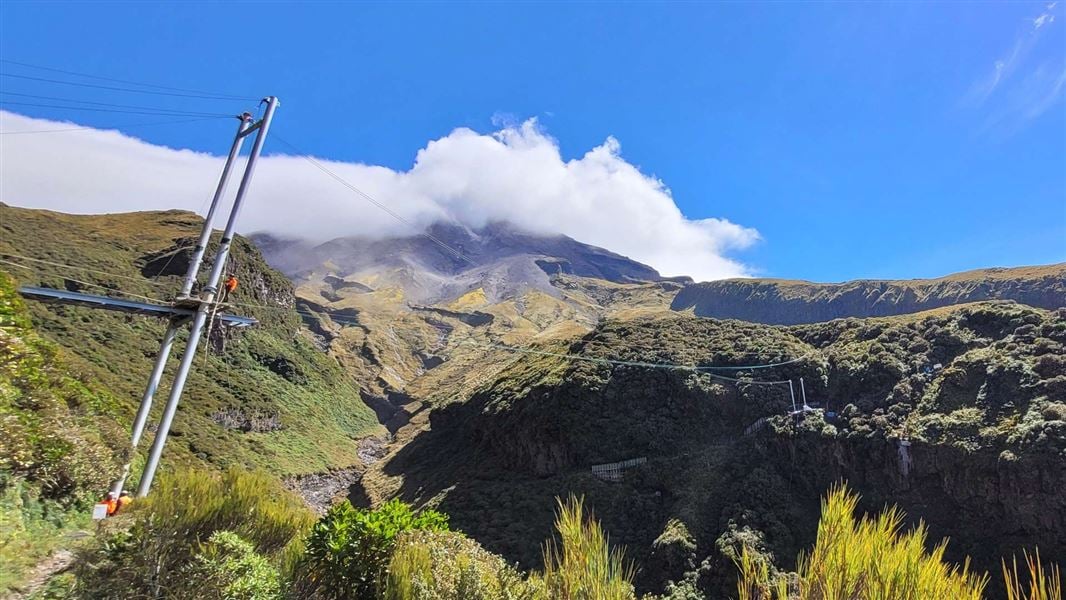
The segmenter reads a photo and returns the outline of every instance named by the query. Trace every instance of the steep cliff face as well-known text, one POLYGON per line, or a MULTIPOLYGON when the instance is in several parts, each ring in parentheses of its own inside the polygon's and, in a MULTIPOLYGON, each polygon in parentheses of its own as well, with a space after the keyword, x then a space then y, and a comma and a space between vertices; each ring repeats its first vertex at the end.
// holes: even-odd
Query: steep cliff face
MULTIPOLYGON (((853 439, 829 439, 820 432, 808 431, 790 438, 768 435, 759 439, 755 455, 783 466, 782 456, 790 462, 786 471, 799 491, 816 496, 836 481, 844 480, 863 494, 863 507, 873 512, 888 504, 896 504, 906 511, 912 525, 922 518, 935 538, 950 536, 949 559, 959 562, 970 555, 982 569, 994 569, 999 558, 1037 546, 1048 556, 1066 556, 1066 500, 1060 492, 1066 484, 1063 454, 1046 448, 1036 448, 1021 455, 997 446, 973 450, 910 438, 910 446, 901 446, 899 440, 853 439)), ((1061 447, 1062 433, 1060 424, 1046 421, 1041 428, 1061 429, 1055 433, 1061 447)))
POLYGON ((1066 310, 1051 312, 1011 303, 984 303, 891 318, 841 320, 823 324, 783 327, 678 316, 604 323, 577 342, 545 347, 546 354, 524 357, 466 402, 433 413, 432 427, 386 461, 368 479, 368 485, 397 484, 392 491, 411 501, 435 503, 452 515, 454 523, 493 550, 530 565, 538 561, 538 547, 524 542, 548 535, 553 495, 582 492, 610 532, 645 567, 638 580, 649 592, 684 573, 662 571, 676 564, 703 564, 697 575, 710 597, 720 597, 734 580, 731 557, 740 543, 756 546, 786 568, 813 539, 820 495, 842 478, 864 497, 863 510, 877 511, 887 503, 898 503, 912 522, 925 518, 935 538, 951 536, 950 559, 972 555, 980 568, 995 569, 1001 555, 1037 545, 1049 556, 1066 552, 1066 415, 1066 310), (792 358, 803 360, 772 369, 695 372, 606 363, 601 360, 727 367, 772 363, 792 358), (652 560, 680 522, 697 544, 690 560, 652 560), (624 471, 620 482, 607 482, 592 476, 591 466, 644 457, 647 462, 624 471), (792 401, 787 385, 762 385, 768 381, 793 380, 800 400, 799 378, 814 410, 791 417, 792 401))
POLYGON ((1066 264, 1005 269, 986 269, 961 273, 937 279, 888 281, 860 280, 837 284, 823 284, 799 281, 752 279, 736 279, 692 284, 679 291, 670 308, 680 311, 692 309, 696 315, 724 319, 736 319, 771 324, 793 324, 822 322, 838 318, 887 316, 911 313, 950 305, 991 300, 1011 300, 1024 304, 1048 309, 1066 306, 1066 264))

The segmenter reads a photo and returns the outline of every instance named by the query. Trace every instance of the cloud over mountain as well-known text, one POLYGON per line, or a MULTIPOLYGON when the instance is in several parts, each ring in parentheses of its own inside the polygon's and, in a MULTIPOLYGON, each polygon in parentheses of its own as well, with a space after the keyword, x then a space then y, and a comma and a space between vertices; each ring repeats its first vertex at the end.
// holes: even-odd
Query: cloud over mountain
MULTIPOLYGON (((756 231, 719 218, 689 220, 680 212, 664 182, 645 174, 622 157, 619 142, 611 137, 579 158, 564 160, 555 141, 532 120, 485 135, 462 127, 424 146, 409 171, 319 159, 320 163, 394 211, 413 225, 404 224, 371 205, 297 155, 269 154, 258 167, 240 229, 246 232, 264 230, 278 235, 322 241, 341 236, 410 234, 439 220, 453 220, 475 229, 491 221, 508 220, 536 233, 562 233, 654 266, 665 275, 690 275, 699 280, 746 275, 749 269, 724 253, 747 247, 759 239, 756 231)), ((209 197, 222 164, 222 157, 150 144, 116 131, 91 130, 48 134, 4 135, 0 149, 0 200, 12 204, 80 213, 176 208, 198 210, 209 197)), ((0 129, 6 132, 70 128, 71 124, 35 119, 0 110, 0 129)), ((281 146, 268 140, 268 149, 281 146)))

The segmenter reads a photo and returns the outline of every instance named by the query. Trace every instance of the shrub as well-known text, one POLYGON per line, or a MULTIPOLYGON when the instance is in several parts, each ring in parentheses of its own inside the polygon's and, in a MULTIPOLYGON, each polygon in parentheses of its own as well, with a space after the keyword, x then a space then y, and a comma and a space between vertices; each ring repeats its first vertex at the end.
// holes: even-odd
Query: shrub
POLYGON ((340 600, 375 600, 383 594, 386 582, 387 568, 396 538, 400 533, 413 530, 432 531, 444 531, 448 529, 447 516, 434 510, 413 511, 410 506, 394 498, 374 510, 358 509, 345 502, 334 506, 314 525, 308 538, 306 551, 298 569, 297 589, 301 596, 312 596, 340 600))
POLYGON ((543 597, 533 582, 524 581, 522 575, 498 556, 485 550, 476 542, 459 533, 443 532, 412 531, 400 534, 389 567, 386 599, 391 600, 534 600, 543 597))
POLYGON ((609 539, 593 516, 585 517, 583 499, 572 496, 566 501, 559 500, 559 508, 555 524, 560 541, 549 540, 544 549, 545 572, 533 580, 543 585, 549 598, 553 600, 632 600, 636 597, 632 584, 634 573, 632 565, 626 563, 623 551, 610 548, 609 539))
POLYGON ((641 600, 707 600, 707 596, 699 589, 699 572, 694 571, 689 573, 679 582, 670 582, 665 586, 664 595, 645 595, 641 600))
POLYGON ((281 598, 281 577, 277 568, 265 557, 255 552, 253 545, 236 534, 228 531, 218 531, 213 534, 197 555, 187 571, 187 577, 197 585, 197 596, 205 600, 276 600, 281 598))
POLYGON ((106 487, 117 466, 115 449, 129 440, 114 419, 115 398, 71 374, 69 366, 57 347, 36 334, 12 278, 0 271, 0 597, 25 584, 35 565, 64 543, 63 534, 88 523, 88 508, 106 487))
POLYGON ((979 600, 988 579, 969 572, 966 564, 960 569, 942 561, 947 541, 940 542, 931 552, 925 552, 926 530, 923 524, 906 533, 900 531, 903 515, 897 508, 890 508, 875 518, 854 518, 858 497, 842 486, 832 488, 822 503, 822 513, 814 549, 809 556, 800 556, 796 575, 791 580, 781 577, 772 580, 767 562, 756 560, 745 550, 737 564, 741 574, 738 583, 739 600, 776 600, 836 598, 867 600, 890 598, 898 600, 979 600))
POLYGON ((313 515, 296 496, 267 474, 232 469, 221 475, 190 470, 160 477, 151 497, 134 502, 124 530, 122 517, 107 523, 111 533, 105 533, 97 544, 83 552, 77 566, 79 590, 85 598, 137 597, 168 598, 196 597, 206 592, 200 582, 185 576, 183 567, 218 530, 232 532, 250 545, 251 549, 285 565, 300 551, 301 538, 314 521, 313 515))
POLYGON ((69 373, 68 366, 55 345, 40 338, 33 329, 24 305, 8 275, 0 271, 0 489, 20 479, 26 480, 38 489, 42 498, 84 508, 106 484, 115 467, 114 447, 125 438, 113 419, 115 400, 107 394, 90 388, 69 373))
POLYGON ((1044 419, 1050 421, 1055 420, 1066 421, 1066 403, 1060 402, 1050 402, 1042 409, 1041 413, 1044 419))

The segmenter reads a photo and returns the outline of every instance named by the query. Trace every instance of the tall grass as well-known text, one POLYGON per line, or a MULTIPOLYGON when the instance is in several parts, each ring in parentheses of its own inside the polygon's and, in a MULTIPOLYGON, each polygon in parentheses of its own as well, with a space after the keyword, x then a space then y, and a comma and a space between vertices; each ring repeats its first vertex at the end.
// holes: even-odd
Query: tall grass
POLYGON ((1023 583, 1023 575, 1019 570, 1017 557, 1013 557, 1011 566, 1009 569, 1005 560, 1002 564, 1002 571, 1007 591, 1007 600, 1062 600, 1063 591, 1060 571, 1057 565, 1051 565, 1046 570, 1040 560, 1039 549, 1033 555, 1023 552, 1025 573, 1028 577, 1029 585, 1027 591, 1023 583))
POLYGON ((547 597, 553 600, 631 600, 635 598, 632 582, 634 571, 633 567, 625 561, 623 550, 610 548, 608 537, 598 522, 590 515, 586 517, 582 499, 571 495, 566 501, 558 500, 558 512, 555 525, 560 541, 549 540, 544 549, 544 572, 540 577, 547 592, 547 597))
POLYGON ((566 501, 558 500, 558 511, 555 524, 558 540, 549 540, 544 547, 544 572, 532 573, 526 578, 499 557, 488 552, 475 542, 459 534, 447 532, 412 531, 405 533, 391 558, 387 600, 637 600, 632 583, 634 571, 621 550, 611 548, 608 537, 593 516, 586 513, 582 499, 571 495, 566 501))
POLYGON ((744 553, 738 563, 741 575, 737 588, 740 600, 830 600, 980 600, 989 577, 969 572, 968 561, 960 568, 944 561, 946 539, 926 552, 927 528, 922 524, 907 532, 902 531, 903 513, 896 508, 889 508, 876 517, 855 518, 858 497, 841 485, 831 489, 823 502, 816 543, 810 554, 799 557, 796 577, 791 580, 771 578, 768 566, 759 564, 744 553))
POLYGON ((252 549, 284 567, 292 564, 302 551, 302 538, 314 521, 314 516, 299 499, 268 474, 231 469, 222 474, 188 470, 162 476, 149 498, 135 501, 128 516, 121 516, 105 526, 113 531, 108 535, 99 536, 97 545, 81 554, 77 567, 79 593, 82 598, 178 598, 204 595, 196 586, 204 584, 185 576, 184 568, 216 531, 232 532, 249 543, 252 549))
POLYGON ((283 488, 276 478, 266 473, 232 468, 219 475, 197 470, 183 470, 164 477, 149 497, 134 502, 139 525, 153 529, 157 537, 165 538, 169 544, 182 546, 203 542, 217 531, 231 531, 252 542, 257 552, 270 555, 277 554, 308 530, 314 522, 314 515, 298 497, 283 488))

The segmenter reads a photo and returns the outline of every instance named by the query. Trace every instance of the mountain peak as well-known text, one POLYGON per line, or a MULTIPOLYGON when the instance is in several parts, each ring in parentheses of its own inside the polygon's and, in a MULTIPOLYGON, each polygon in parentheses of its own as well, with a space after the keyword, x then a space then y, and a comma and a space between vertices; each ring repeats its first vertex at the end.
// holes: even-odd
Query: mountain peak
POLYGON ((375 239, 359 236, 339 238, 314 246, 301 241, 281 240, 267 233, 253 235, 271 264, 294 279, 308 281, 328 276, 346 278, 376 287, 399 287, 410 302, 432 303, 450 300, 485 284, 489 279, 497 297, 507 297, 527 288, 536 288, 553 295, 558 293, 551 283, 551 276, 562 274, 596 278, 618 283, 664 281, 663 277, 653 268, 602 248, 586 244, 564 235, 534 233, 508 221, 493 221, 475 229, 453 221, 439 221, 426 228, 425 235, 403 236, 375 239))

